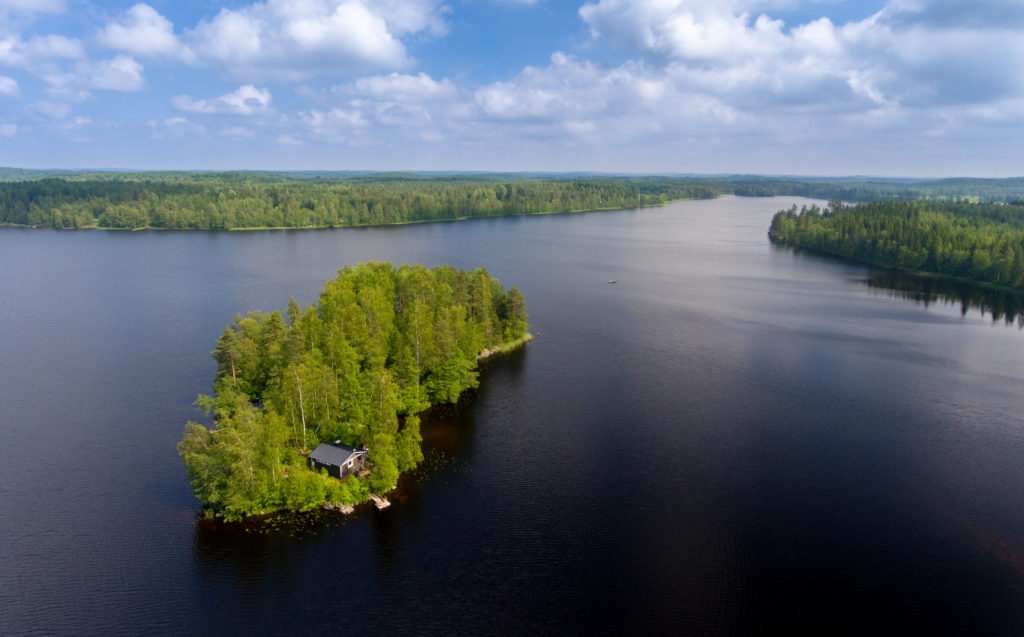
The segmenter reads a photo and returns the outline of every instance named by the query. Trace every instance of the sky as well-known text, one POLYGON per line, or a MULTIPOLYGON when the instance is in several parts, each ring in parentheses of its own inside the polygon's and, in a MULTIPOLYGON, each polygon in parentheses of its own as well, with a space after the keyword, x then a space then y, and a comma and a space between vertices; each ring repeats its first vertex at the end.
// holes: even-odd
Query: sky
POLYGON ((1024 175, 1024 0, 438 0, 166 0, 132 1, 0 0, 0 165, 30 168, 325 170, 585 171, 631 173, 1007 177, 1024 175))

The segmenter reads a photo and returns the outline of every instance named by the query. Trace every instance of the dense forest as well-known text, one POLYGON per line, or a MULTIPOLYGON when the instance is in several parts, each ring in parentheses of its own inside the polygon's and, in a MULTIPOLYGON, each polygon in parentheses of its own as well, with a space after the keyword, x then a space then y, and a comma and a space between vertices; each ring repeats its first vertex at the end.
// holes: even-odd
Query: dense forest
POLYGON ((940 180, 738 176, 647 176, 523 173, 478 173, 278 172, 241 171, 225 172, 177 171, 140 172, 54 171, 0 168, 0 224, 55 228, 180 229, 313 228, 372 225, 651 206, 682 199, 711 198, 728 193, 744 196, 799 196, 860 202, 926 199, 941 200, 1010 201, 1024 198, 1024 179, 950 179, 940 180))
POLYGON ((971 178, 956 178, 939 180, 862 178, 791 178, 738 176, 722 178, 713 183, 724 192, 730 192, 742 196, 800 196, 825 199, 841 199, 845 201, 866 202, 893 200, 904 201, 923 199, 954 200, 967 199, 990 202, 1007 202, 1024 198, 1024 178, 989 179, 971 178))
POLYGON ((772 240, 885 267, 944 274, 1019 290, 1024 289, 1024 201, 1005 204, 928 201, 898 202, 877 202, 847 207, 833 200, 824 211, 815 206, 797 211, 796 207, 777 213, 772 220, 769 235, 772 240))
POLYGON ((328 175, 300 173, 283 175, 260 173, 117 173, 112 176, 80 178, 57 177, 0 182, 0 223, 57 228, 150 228, 173 229, 313 228, 388 224, 541 213, 566 212, 657 205, 680 199, 717 197, 719 191, 706 183, 689 180, 645 178, 509 179, 498 181, 486 176, 432 176, 364 174, 328 175))
POLYGON ((464 390, 477 386, 477 366, 480 353, 510 348, 529 338, 525 300, 516 287, 506 289, 483 269, 470 271, 372 262, 342 269, 336 278, 326 283, 317 303, 303 309, 292 299, 285 312, 251 312, 224 329, 212 354, 218 365, 213 395, 200 395, 196 405, 214 416, 215 430, 190 421, 178 448, 198 497, 208 513, 221 513, 229 520, 282 508, 305 510, 326 502, 358 503, 393 486, 401 472, 414 468, 421 459, 418 412, 433 404, 454 402, 464 390), (303 454, 321 442, 334 440, 353 446, 367 445, 374 471, 363 480, 350 475, 344 482, 311 471, 303 454))

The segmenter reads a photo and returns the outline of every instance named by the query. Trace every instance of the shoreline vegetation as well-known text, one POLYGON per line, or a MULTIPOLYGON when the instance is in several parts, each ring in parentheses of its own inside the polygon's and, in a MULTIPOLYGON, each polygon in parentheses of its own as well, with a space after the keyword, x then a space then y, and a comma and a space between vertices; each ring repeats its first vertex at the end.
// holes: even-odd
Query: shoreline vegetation
POLYGON ((516 287, 505 288, 482 268, 470 271, 371 262, 341 269, 336 278, 327 282, 317 303, 302 310, 292 298, 285 313, 256 311, 240 316, 223 331, 212 354, 218 365, 213 395, 200 395, 195 404, 214 419, 214 430, 194 422, 187 423, 178 450, 204 514, 232 521, 281 510, 306 511, 327 505, 340 507, 363 503, 394 488, 401 473, 414 469, 423 458, 418 414, 433 405, 455 402, 463 391, 477 386, 479 361, 522 346, 530 340, 525 300, 516 287), (371 472, 366 477, 347 476, 343 481, 309 468, 306 455, 321 442, 338 441, 356 449, 366 445, 371 472))
POLYGON ((960 200, 1010 201, 1024 197, 1024 178, 916 180, 912 179, 731 176, 647 176, 567 174, 296 172, 104 172, 40 171, 0 168, 0 225, 65 229, 173 230, 264 230, 362 227, 543 214, 567 214, 657 206, 685 199, 712 199, 724 194, 753 197, 786 195, 852 201, 960 200))
POLYGON ((493 181, 470 175, 446 178, 377 176, 373 178, 296 181, 283 173, 276 182, 227 178, 192 181, 153 177, 136 180, 47 178, 38 180, 0 182, 0 224, 63 229, 152 229, 185 230, 297 229, 373 226, 538 214, 567 213, 662 205, 679 199, 714 198, 720 191, 704 183, 691 180, 648 178, 523 179, 511 181, 493 181))
POLYGON ((942 201, 881 202, 846 206, 834 199, 824 210, 814 206, 780 211, 773 217, 768 233, 772 241, 823 254, 840 257, 866 264, 927 277, 939 277, 1018 294, 1024 293, 1024 200, 1005 203, 946 202, 942 201))

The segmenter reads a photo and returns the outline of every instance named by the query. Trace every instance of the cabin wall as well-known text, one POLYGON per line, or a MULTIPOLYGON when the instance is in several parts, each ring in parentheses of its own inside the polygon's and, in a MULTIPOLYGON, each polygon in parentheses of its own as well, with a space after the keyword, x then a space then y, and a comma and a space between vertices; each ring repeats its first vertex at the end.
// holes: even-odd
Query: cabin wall
POLYGON ((310 466, 314 471, 319 472, 321 468, 326 469, 329 475, 336 478, 343 479, 358 472, 363 466, 363 458, 360 457, 352 460, 352 465, 350 468, 347 462, 340 466, 321 463, 314 459, 310 458, 310 466))
POLYGON ((322 469, 326 469, 328 475, 339 479, 344 477, 340 467, 334 465, 324 464, 312 459, 310 459, 311 468, 318 473, 322 469))

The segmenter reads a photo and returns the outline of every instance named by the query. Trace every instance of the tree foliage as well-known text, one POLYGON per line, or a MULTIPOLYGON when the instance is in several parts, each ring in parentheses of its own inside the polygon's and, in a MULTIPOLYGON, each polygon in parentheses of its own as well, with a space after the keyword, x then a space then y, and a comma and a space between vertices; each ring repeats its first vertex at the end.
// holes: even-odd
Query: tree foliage
POLYGON ((190 422, 178 447, 197 496, 207 508, 234 519, 260 511, 282 508, 306 509, 327 500, 349 502, 366 500, 370 490, 383 491, 393 486, 400 473, 414 468, 421 460, 419 420, 414 414, 432 404, 455 401, 464 390, 477 386, 477 363, 480 352, 522 337, 527 330, 525 301, 516 288, 506 290, 483 269, 469 271, 371 262, 340 270, 336 279, 327 282, 317 304, 302 309, 292 300, 284 317, 280 312, 240 314, 221 334, 212 353, 218 367, 212 395, 200 395, 196 405, 214 415, 215 431, 190 422), (365 484, 350 479, 344 483, 310 471, 301 453, 326 440, 340 440, 352 446, 367 445, 375 469, 365 484))
POLYGON ((90 175, 74 177, 66 176, 0 183, 0 223, 61 228, 105 227, 110 228, 222 229, 272 227, 293 228, 359 226, 540 213, 563 212, 656 205, 679 199, 716 197, 718 190, 703 181, 662 178, 575 178, 493 181, 475 175, 458 178, 402 175, 303 181, 290 174, 264 178, 262 174, 148 173, 134 176, 130 173, 118 178, 90 175))
POLYGON ((959 277, 1019 290, 1024 289, 1024 203, 915 202, 879 202, 848 207, 834 200, 825 211, 815 206, 797 211, 795 206, 774 216, 768 233, 772 240, 886 267, 929 272, 959 277))

